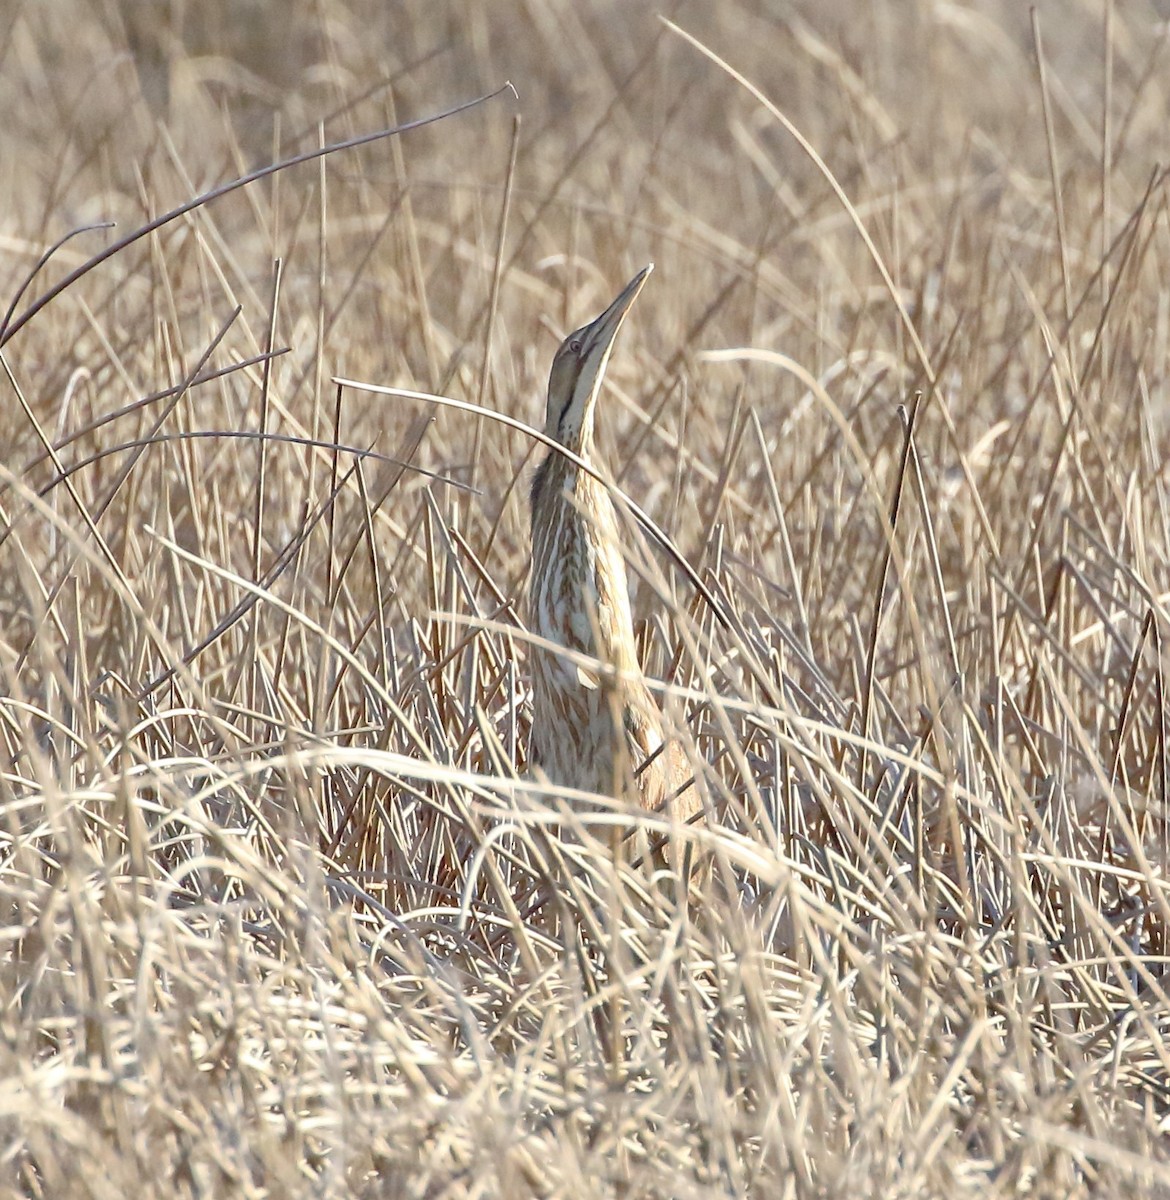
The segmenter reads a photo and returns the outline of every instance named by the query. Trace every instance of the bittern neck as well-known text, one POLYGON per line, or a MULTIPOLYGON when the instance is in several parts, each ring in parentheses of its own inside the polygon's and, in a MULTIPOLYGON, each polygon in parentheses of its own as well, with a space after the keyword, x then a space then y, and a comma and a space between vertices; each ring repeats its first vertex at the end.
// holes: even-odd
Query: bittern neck
POLYGON ((566 468, 578 469, 554 449, 550 449, 533 476, 530 494, 530 507, 534 537, 539 513, 547 509, 550 502, 563 491, 566 483, 566 468))
MULTIPOLYGON (((580 458, 588 460, 594 451, 595 407, 592 403, 583 410, 574 413, 571 409, 562 414, 561 422, 552 436, 569 451, 580 458)), ((556 452, 552 451, 550 456, 556 456, 556 452)))
POLYGON ((543 637, 596 657, 630 674, 639 671, 617 514, 607 486, 554 451, 539 467, 533 482, 531 502, 533 556, 531 590, 533 630, 543 637))
MULTIPOLYGON (((530 494, 531 508, 534 515, 540 510, 542 504, 561 496, 567 488, 571 489, 574 481, 580 469, 575 462, 551 447, 534 474, 530 494)), ((579 430, 570 431, 568 438, 558 439, 568 451, 591 466, 595 465, 592 413, 579 430)))

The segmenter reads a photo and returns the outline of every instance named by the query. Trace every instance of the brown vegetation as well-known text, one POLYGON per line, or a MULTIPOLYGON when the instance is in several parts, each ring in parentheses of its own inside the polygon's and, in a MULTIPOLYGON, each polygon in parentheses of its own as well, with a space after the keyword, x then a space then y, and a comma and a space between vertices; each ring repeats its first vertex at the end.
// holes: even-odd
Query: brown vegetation
POLYGON ((1146 2, 1018 4, 679 2, 664 22, 646 4, 549 0, 156 4, 36 0, 0 13, 0 311, 17 295, 0 346, 0 1185, 31 1196, 1170 1196, 1165 703, 1170 339, 1166 31, 1146 2), (647 818, 546 795, 523 777, 529 717, 523 608, 532 437, 438 396, 538 426, 556 337, 591 316, 648 260, 658 265, 610 365, 599 443, 623 490, 655 520, 713 595, 725 625, 662 549, 631 528, 627 539, 644 663, 720 824, 690 833, 716 866, 689 912, 611 854, 611 827, 647 818), (509 78, 517 88, 434 124, 294 166, 189 211, 123 247, 33 311, 72 271, 159 215, 256 168, 494 93, 509 78))

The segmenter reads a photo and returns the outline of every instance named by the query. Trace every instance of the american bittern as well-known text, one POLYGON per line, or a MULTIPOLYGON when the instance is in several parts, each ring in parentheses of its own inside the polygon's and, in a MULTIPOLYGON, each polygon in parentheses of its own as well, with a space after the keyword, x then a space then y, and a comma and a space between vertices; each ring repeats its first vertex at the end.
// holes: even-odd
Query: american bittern
MULTIPOLYGON (((682 822, 694 816, 702 806, 685 757, 676 743, 665 740, 662 713, 647 686, 638 661, 617 515, 607 486, 553 449, 538 469, 531 490, 532 563, 529 592, 531 629, 542 639, 600 661, 602 669, 596 672, 548 648, 534 648, 532 663, 534 713, 530 759, 543 770, 551 783, 635 801, 647 810, 664 812, 682 822)), ((651 270, 651 264, 634 277, 602 315, 567 337, 555 356, 550 375, 544 433, 598 471, 594 435, 596 407, 607 363, 618 331, 651 270)))

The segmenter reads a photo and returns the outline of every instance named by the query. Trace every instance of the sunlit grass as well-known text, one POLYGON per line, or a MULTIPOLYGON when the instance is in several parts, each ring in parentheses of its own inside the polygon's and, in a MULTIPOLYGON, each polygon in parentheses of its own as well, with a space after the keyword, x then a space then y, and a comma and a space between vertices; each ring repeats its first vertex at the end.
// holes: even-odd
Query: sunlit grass
POLYGON ((642 6, 497 3, 456 18, 425 4, 289 4, 278 22, 215 2, 192 10, 109 4, 101 15, 52 0, 18 8, 0 39, 0 311, 15 297, 0 375, 0 901, 0 1103, 5 1187, 30 1196, 1157 1196, 1169 1191, 1165 716, 1167 356, 1164 31, 1138 6, 1039 8, 1035 30, 1014 5, 812 4, 778 22, 767 5, 679 4, 666 24, 642 6), (645 666, 717 822, 681 832, 714 867, 688 907, 613 837, 636 819, 620 806, 549 794, 527 778, 527 490, 554 346, 649 260, 657 267, 613 354, 600 416, 601 449, 617 483, 669 538, 668 552, 630 522, 627 547, 645 666), (450 108, 511 81, 517 89, 427 127, 294 166, 193 209, 115 253, 20 322, 67 275, 153 218, 265 165, 450 108))

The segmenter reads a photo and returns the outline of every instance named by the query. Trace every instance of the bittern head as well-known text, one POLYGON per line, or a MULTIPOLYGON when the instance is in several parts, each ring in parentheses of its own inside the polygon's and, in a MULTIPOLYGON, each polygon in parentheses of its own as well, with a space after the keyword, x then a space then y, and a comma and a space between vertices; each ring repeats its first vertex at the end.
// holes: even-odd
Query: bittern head
POLYGON ((606 310, 592 322, 575 331, 563 342, 554 359, 550 375, 544 433, 579 455, 592 444, 595 405, 615 338, 629 310, 653 268, 649 263, 626 286, 606 310))

